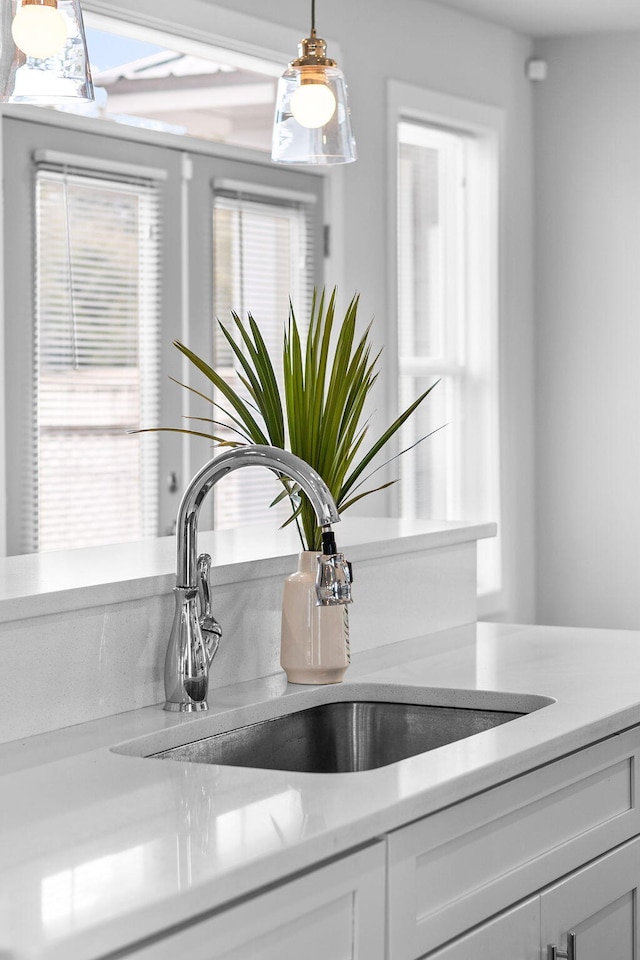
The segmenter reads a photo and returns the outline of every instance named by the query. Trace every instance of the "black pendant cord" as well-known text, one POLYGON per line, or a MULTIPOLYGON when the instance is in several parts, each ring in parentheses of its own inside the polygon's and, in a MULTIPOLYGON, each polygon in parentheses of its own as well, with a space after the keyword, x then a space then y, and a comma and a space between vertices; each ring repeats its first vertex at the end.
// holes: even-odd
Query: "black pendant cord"
POLYGON ((315 34, 315 0, 311 0, 311 31, 312 35, 315 34))

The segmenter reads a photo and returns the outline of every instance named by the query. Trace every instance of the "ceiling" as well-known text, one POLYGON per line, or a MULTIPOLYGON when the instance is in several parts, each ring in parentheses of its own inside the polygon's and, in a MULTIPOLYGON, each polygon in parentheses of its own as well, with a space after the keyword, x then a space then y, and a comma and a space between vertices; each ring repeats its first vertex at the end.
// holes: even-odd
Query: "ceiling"
POLYGON ((640 30, 640 0, 435 0, 435 2, 511 28, 535 37, 635 30, 640 30))

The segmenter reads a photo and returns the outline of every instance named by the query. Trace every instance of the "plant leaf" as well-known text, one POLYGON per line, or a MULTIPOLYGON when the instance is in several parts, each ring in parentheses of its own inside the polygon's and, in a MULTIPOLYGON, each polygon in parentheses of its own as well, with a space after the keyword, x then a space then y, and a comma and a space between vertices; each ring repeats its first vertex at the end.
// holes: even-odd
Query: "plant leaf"
POLYGON ((359 481, 356 485, 352 487, 351 492, 353 493, 370 480, 376 473, 408 452, 415 448, 425 440, 446 427, 449 424, 443 424, 421 437, 413 443, 408 446, 380 464, 365 477, 359 481))
MULTIPOLYGON (((359 334, 357 318, 360 295, 355 294, 339 320, 336 305, 336 288, 330 292, 314 290, 308 330, 304 339, 291 300, 284 326, 281 385, 258 322, 250 312, 245 321, 233 312, 229 325, 218 323, 236 364, 233 385, 180 341, 174 341, 177 348, 208 379, 223 399, 222 403, 188 385, 180 384, 221 412, 233 439, 191 429, 163 428, 205 438, 216 444, 232 447, 248 442, 284 447, 303 458, 320 473, 342 511, 375 492, 385 490, 398 481, 394 479, 369 489, 369 482, 375 474, 428 437, 431 433, 379 464, 373 460, 431 392, 437 382, 424 391, 371 445, 365 444, 370 432, 371 396, 379 375, 380 351, 374 351, 371 344, 371 323, 359 334)), ((292 510, 284 526, 296 522, 304 548, 318 548, 320 540, 315 514, 305 494, 296 485, 280 477, 284 489, 272 500, 272 506, 288 498, 292 510)), ((223 426, 222 420, 206 417, 188 417, 192 422, 210 425, 213 431, 223 426)))
POLYGON ((175 427, 155 427, 153 428, 143 428, 132 430, 127 430, 126 433, 131 434, 155 432, 170 432, 184 434, 208 439, 218 446, 223 446, 236 447, 245 446, 246 444, 198 431, 175 427))
POLYGON ((210 423, 211 425, 221 427, 234 433, 243 438, 244 443, 251 443, 251 440, 245 432, 221 421, 209 418, 192 416, 186 416, 184 419, 197 422, 210 423))
MULTIPOLYGON (((170 376, 170 380, 180 386, 205 400, 213 406, 223 412, 226 417, 234 423, 242 430, 244 426, 244 424, 226 408, 212 399, 211 397, 197 390, 191 386, 183 383, 170 376)), ((247 442, 252 442, 251 438, 247 436, 247 442)), ((223 425, 229 429, 233 429, 227 424, 223 425)))
POLYGON ((364 471, 368 465, 391 437, 395 434, 408 418, 431 392, 440 380, 437 380, 412 403, 391 425, 379 438, 370 449, 344 483, 342 494, 347 493, 353 486, 355 482, 364 471))
POLYGON ((360 500, 372 494, 386 489, 399 482, 398 477, 377 487, 363 492, 351 498, 340 506, 339 510, 344 511, 360 500))
POLYGON ((223 324, 219 323, 224 335, 245 372, 246 380, 237 372, 253 398, 266 426, 272 445, 281 447, 284 442, 284 420, 277 383, 269 355, 258 328, 250 314, 249 319, 250 333, 236 313, 232 313, 233 320, 249 355, 250 361, 245 355, 240 346, 223 324))
POLYGON ((185 345, 178 341, 174 341, 174 345, 214 384, 237 412, 253 442, 260 444, 268 444, 268 440, 244 402, 219 374, 185 345))

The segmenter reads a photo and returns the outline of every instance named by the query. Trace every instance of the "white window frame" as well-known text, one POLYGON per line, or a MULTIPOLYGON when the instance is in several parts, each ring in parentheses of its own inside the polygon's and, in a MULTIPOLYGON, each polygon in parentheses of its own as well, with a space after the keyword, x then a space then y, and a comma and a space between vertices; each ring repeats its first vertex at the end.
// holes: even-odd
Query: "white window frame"
MULTIPOLYGON (((397 191, 398 177, 398 126, 403 121, 414 121, 465 132, 477 138, 487 163, 486 182, 489 188, 481 202, 483 207, 471 221, 482 222, 483 243, 486 259, 483 274, 477 288, 469 291, 482 329, 490 338, 489 349, 494 376, 494 386, 490 400, 490 421, 491 441, 498 450, 497 474, 495 481, 497 502, 496 515, 484 518, 498 521, 499 537, 504 521, 504 502, 500 495, 501 481, 501 463, 499 454, 500 418, 499 400, 501 379, 499 344, 500 306, 502 298, 501 255, 503 207, 502 200, 504 191, 502 181, 505 119, 503 109, 393 80, 387 82, 388 206, 387 210, 388 260, 388 314, 390 325, 386 347, 391 361, 387 401, 391 410, 398 407, 399 358, 398 349, 398 307, 397 233, 398 211, 397 191)), ((478 596, 478 615, 485 617, 499 615, 505 608, 507 592, 503 559, 499 573, 500 588, 478 596)))
MULTIPOLYGON (((159 10, 157 0, 137 0, 135 8, 121 0, 83 0, 83 11, 111 21, 119 20, 144 30, 155 30, 201 44, 218 46, 280 64, 283 70, 295 54, 300 37, 299 31, 211 4, 204 5, 196 0, 182 0, 179 5, 167 5, 164 16, 159 10), (174 17, 165 15, 168 9, 176 12, 174 17)), ((189 155, 203 155, 223 159, 247 161, 267 167, 273 166, 269 156, 260 151, 112 123, 26 105, 0 104, 0 179, 3 175, 2 121, 5 116, 21 118, 65 129, 69 132, 69 150, 74 151, 74 133, 89 133, 106 137, 114 141, 130 141, 184 151, 186 167, 184 181, 188 179, 189 155)), ((325 178, 324 219, 331 227, 331 246, 324 260, 325 275, 330 285, 344 286, 344 201, 343 170, 310 168, 308 173, 325 178)), ((0 525, 0 558, 7 555, 6 501, 7 495, 7 441, 6 428, 7 404, 4 390, 0 389, 0 525)), ((5 370, 5 265, 3 231, 0 229, 0 370, 5 370)), ((191 309, 189 285, 184 283, 182 295, 181 318, 183 339, 187 339, 191 309)), ((186 442, 183 446, 183 473, 190 476, 192 458, 186 442)), ((188 194, 185 186, 182 204, 182 220, 185 225, 189 216, 188 194)), ((340 63, 344 59, 338 43, 331 39, 331 48, 340 63)), ((188 244, 181 253, 185 273, 189 255, 188 244)), ((185 383, 190 375, 186 359, 183 365, 185 383)))

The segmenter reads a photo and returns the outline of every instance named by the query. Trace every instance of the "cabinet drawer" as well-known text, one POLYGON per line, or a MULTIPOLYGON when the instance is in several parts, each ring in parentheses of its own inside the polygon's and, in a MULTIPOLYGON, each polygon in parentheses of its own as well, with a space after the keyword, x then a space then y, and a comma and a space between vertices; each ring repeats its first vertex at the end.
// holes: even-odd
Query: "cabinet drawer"
POLYGON ((508 905, 526 896, 639 832, 637 755, 640 748, 640 731, 635 729, 579 752, 396 831, 389 837, 389 932, 392 960, 414 960, 508 905))
POLYGON ((128 960, 173 960, 184 955, 191 960, 331 960, 384 960, 385 934, 385 845, 379 842, 220 912, 126 954, 128 960))

